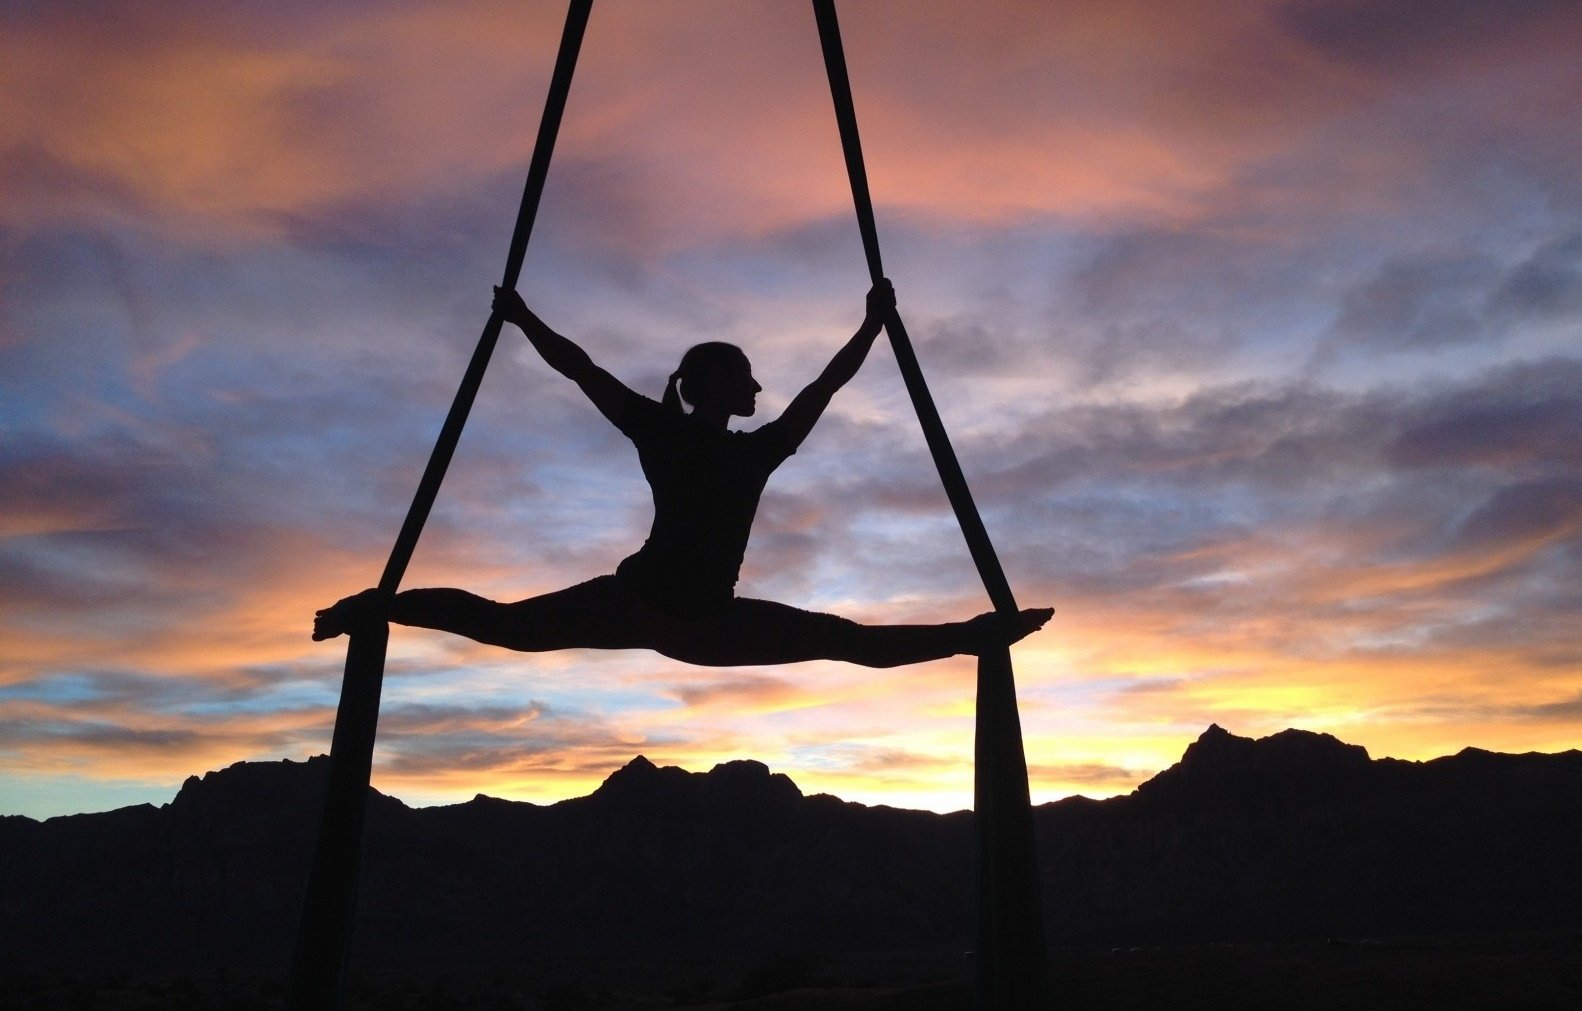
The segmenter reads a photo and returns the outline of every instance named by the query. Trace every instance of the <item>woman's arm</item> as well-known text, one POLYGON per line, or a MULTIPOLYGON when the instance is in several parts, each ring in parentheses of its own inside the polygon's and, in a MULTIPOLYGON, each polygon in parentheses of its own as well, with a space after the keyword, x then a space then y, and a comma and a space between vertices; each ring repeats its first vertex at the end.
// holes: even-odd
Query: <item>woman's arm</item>
POLYGON ((867 312, 862 324, 853 336, 834 356, 819 376, 795 397, 779 419, 793 447, 800 445, 820 418, 835 393, 858 372, 878 334, 895 309, 895 294, 889 280, 881 280, 867 294, 867 312))
POLYGON ((535 349, 548 365, 577 384, 603 415, 613 423, 617 423, 629 400, 637 395, 609 373, 594 363, 589 355, 577 344, 551 329, 527 307, 517 292, 495 286, 492 310, 506 321, 518 326, 535 349))

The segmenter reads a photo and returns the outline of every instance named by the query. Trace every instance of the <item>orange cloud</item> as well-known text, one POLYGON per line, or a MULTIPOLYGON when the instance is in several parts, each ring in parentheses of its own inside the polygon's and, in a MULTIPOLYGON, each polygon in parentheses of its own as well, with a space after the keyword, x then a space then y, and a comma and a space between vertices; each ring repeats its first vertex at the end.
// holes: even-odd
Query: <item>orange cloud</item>
MULTIPOLYGON (((475 0, 463 3, 325 9, 289 20, 260 8, 248 17, 195 5, 176 18, 121 4, 88 18, 63 12, 11 23, 0 83, 10 97, 0 131, 9 169, 1 203, 12 226, 109 212, 208 234, 269 235, 281 219, 341 204, 407 200, 421 190, 469 185, 525 163, 561 21, 558 9, 475 0)), ((1171 217, 1197 214, 1254 165, 1377 99, 1387 82, 1322 52, 1278 20, 1279 5, 1127 4, 855 5, 843 13, 854 84, 878 202, 924 216, 984 223, 1014 221, 1030 214, 1171 217)), ((584 211, 616 214, 602 240, 676 245, 720 235, 754 236, 848 211, 849 204, 811 15, 773 5, 694 5, 683 13, 640 3, 596 8, 564 127, 557 199, 594 200, 584 211)), ((1420 166, 1408 157, 1364 170, 1370 178, 1409 178, 1420 166)))
POLYGON ((270 230, 270 215, 303 212, 338 201, 403 194, 452 172, 487 174, 522 157, 508 127, 490 118, 517 105, 500 93, 543 66, 554 45, 546 10, 481 1, 397 10, 345 10, 287 21, 260 8, 251 19, 194 4, 181 17, 128 4, 82 16, 63 10, 6 25, 8 58, 0 83, 11 97, 0 125, 0 147, 20 172, 9 173, 5 204, 13 225, 113 210, 254 233, 270 230), (502 68, 492 81, 476 69, 487 64, 502 68))

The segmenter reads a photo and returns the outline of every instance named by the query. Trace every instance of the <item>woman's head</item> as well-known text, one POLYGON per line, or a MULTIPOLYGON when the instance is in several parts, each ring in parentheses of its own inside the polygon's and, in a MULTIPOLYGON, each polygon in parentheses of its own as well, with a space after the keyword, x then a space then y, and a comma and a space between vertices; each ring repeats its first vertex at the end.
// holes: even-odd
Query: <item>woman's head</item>
POLYGON ((735 345, 723 342, 708 342, 691 347, 684 355, 678 368, 671 376, 664 395, 664 404, 681 413, 683 399, 696 410, 747 417, 755 412, 755 397, 762 387, 753 379, 750 362, 744 352, 735 345))

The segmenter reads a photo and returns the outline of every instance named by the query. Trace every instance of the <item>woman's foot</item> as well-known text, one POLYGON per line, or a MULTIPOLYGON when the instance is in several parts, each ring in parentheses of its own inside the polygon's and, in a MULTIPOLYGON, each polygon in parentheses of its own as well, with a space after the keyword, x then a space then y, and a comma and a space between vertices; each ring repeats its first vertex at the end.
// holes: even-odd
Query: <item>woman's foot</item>
POLYGON ((1049 621, 1054 612, 1054 608, 1030 608, 1021 610, 1013 619, 996 611, 984 613, 966 622, 967 631, 971 647, 964 652, 979 655, 992 649, 1006 647, 1022 639, 1041 628, 1049 621))
POLYGON ((384 620, 387 608, 378 588, 371 588, 341 600, 329 607, 315 612, 313 641, 323 641, 354 631, 367 624, 384 620))

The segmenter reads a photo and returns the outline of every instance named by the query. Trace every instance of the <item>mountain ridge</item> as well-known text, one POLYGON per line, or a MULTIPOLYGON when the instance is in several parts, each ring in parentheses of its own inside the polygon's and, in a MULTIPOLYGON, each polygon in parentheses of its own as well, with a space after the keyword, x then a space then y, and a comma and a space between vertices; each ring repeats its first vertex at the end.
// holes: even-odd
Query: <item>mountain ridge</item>
MULTIPOLYGON (((1331 734, 1290 728, 1262 738, 1238 737, 1215 723, 1185 748, 1182 759, 1139 784, 1131 793, 1105 798, 1091 798, 1078 794, 1035 805, 1038 810, 1074 801, 1098 803, 1157 793, 1189 780, 1196 786, 1207 776, 1241 776, 1252 762, 1265 777, 1272 771, 1270 758, 1285 765, 1284 773, 1342 769, 1353 773, 1370 766, 1401 765, 1423 769, 1448 762, 1501 761, 1582 755, 1582 751, 1506 753, 1468 746, 1451 755, 1419 760, 1371 757, 1364 746, 1344 743, 1331 734), (1299 759, 1309 758, 1305 771, 1299 759), (1328 761, 1311 761, 1315 756, 1328 761)), ((641 784, 634 793, 651 794, 658 783, 673 786, 692 778, 714 783, 713 777, 729 777, 742 784, 763 779, 799 798, 826 797, 870 809, 919 810, 849 801, 827 794, 804 794, 787 773, 773 773, 765 763, 752 759, 736 759, 714 764, 708 771, 693 771, 674 766, 658 766, 641 753, 614 771, 590 794, 543 803, 498 797, 480 792, 467 801, 416 807, 370 786, 373 803, 393 802, 408 810, 452 809, 481 802, 545 809, 627 792, 630 785, 641 784)), ((304 759, 246 760, 186 778, 172 800, 160 805, 146 802, 103 811, 56 815, 41 820, 25 815, 0 814, 0 824, 13 819, 42 824, 68 819, 91 818, 141 809, 160 811, 193 803, 183 797, 209 789, 211 783, 225 782, 230 790, 243 783, 274 788, 281 786, 274 769, 327 767, 328 756, 320 754, 304 759)), ((942 816, 964 812, 938 812, 942 816)))
MULTIPOLYGON (((528 954, 639 953, 661 955, 972 946, 973 816, 868 806, 821 794, 805 795, 789 777, 751 759, 721 763, 705 773, 660 766, 639 755, 586 796, 543 805, 479 796, 457 804, 418 809, 371 789, 357 942, 371 964, 505 963, 528 954)), ((1376 758, 1327 734, 1288 730, 1255 741, 1214 725, 1189 746, 1180 761, 1120 798, 1069 797, 1034 808, 1049 937, 1059 944, 1130 944, 1582 926, 1582 885, 1570 867, 1582 838, 1582 752, 1506 755, 1470 748, 1422 763, 1376 758)), ((0 818, 0 964, 284 965, 294 933, 323 796, 327 758, 239 764, 187 779, 170 803, 37 820, 0 818)))

